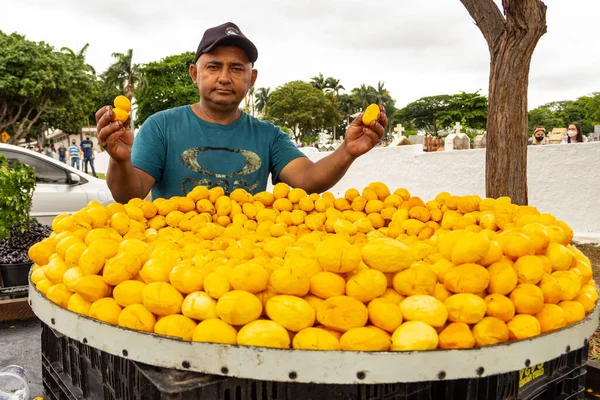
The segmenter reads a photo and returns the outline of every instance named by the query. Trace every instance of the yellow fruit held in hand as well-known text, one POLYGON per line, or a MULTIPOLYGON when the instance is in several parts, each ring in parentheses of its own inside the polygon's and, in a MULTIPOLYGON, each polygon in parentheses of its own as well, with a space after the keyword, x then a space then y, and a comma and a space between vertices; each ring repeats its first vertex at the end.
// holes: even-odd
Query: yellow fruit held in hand
POLYGON ((391 340, 392 340, 391 349, 393 351, 409 351, 432 350, 437 348, 439 341, 438 335, 435 329, 431 326, 421 321, 407 321, 394 331, 391 340))
POLYGON ((381 111, 379 106, 378 105, 373 103, 368 106, 363 113, 362 120, 363 124, 369 126, 373 121, 377 121, 379 117, 379 115, 381 111))
POLYGON ((290 348, 290 336, 284 327, 273 321, 267 320, 255 320, 243 326, 238 333, 237 338, 238 345, 251 346, 255 346, 275 348, 290 348))
POLYGON ((390 335, 384 330, 374 326, 368 326, 362 327, 353 328, 347 331, 341 336, 340 341, 341 349, 351 351, 386 351, 390 348, 391 340, 390 335))
POLYGON ((197 325, 192 319, 178 314, 172 314, 164 317, 157 321, 154 327, 154 333, 169 336, 179 337, 184 340, 191 341, 197 325))
POLYGON ((114 100, 114 107, 122 110, 128 112, 131 110, 131 104, 130 100, 126 97, 122 95, 118 95, 114 100))
POLYGON ((445 327, 439 335, 439 345, 440 349, 469 349, 474 347, 475 343, 475 339, 468 325, 462 322, 454 322, 445 327))

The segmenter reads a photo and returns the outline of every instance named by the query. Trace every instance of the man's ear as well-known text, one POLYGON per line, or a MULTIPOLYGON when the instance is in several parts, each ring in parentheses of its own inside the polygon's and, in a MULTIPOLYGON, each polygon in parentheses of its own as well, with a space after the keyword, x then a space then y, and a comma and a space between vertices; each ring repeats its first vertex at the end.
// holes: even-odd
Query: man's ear
POLYGON ((251 73, 251 80, 249 88, 253 88, 257 78, 258 72, 256 69, 253 69, 251 73))
POLYGON ((197 82, 196 83, 197 73, 197 68, 196 64, 190 64, 189 69, 189 73, 191 78, 195 85, 197 82))

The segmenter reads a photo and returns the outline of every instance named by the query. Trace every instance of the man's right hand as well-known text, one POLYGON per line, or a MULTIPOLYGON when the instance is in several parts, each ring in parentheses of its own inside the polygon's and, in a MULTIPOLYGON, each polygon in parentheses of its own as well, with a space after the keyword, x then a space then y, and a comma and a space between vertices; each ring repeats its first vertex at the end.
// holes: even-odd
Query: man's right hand
POLYGON ((128 119, 124 123, 120 121, 111 121, 114 114, 110 106, 104 106, 96 112, 96 135, 99 145, 105 149, 113 160, 118 162, 129 161, 131 158, 131 150, 134 138, 129 125, 130 120, 128 119))

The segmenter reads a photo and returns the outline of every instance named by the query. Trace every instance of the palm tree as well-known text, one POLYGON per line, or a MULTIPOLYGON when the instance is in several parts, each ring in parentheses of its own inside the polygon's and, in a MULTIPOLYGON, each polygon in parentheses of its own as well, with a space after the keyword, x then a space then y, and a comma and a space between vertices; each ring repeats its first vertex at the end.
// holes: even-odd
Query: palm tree
POLYGON ((64 53, 66 53, 73 57, 84 65, 85 69, 92 73, 93 75, 97 74, 94 68, 90 65, 85 63, 85 61, 86 53, 89 47, 89 43, 87 43, 77 52, 76 52, 71 49, 67 47, 62 47, 60 50, 64 53))
POLYGON ((245 112, 254 116, 255 114, 255 88, 253 87, 251 88, 250 88, 246 96, 245 101, 245 112))
POLYGON ((388 90, 384 87, 384 82, 379 81, 377 87, 375 91, 376 96, 375 97, 376 103, 379 104, 387 105, 391 100, 392 99, 390 94, 388 90))
POLYGON ((322 73, 319 73, 319 75, 311 78, 310 80, 310 84, 316 88, 320 90, 324 90, 328 87, 327 84, 327 80, 323 75, 322 73))
POLYGON ((147 85, 145 80, 139 71, 139 66, 132 63, 133 50, 129 49, 126 54, 120 53, 113 53, 112 57, 116 59, 114 63, 108 67, 107 71, 103 74, 104 80, 108 86, 117 88, 122 91, 125 96, 132 100, 134 96, 134 90, 138 88, 142 89, 147 85))
POLYGON ((344 86, 340 84, 340 79, 336 79, 332 77, 328 77, 325 82, 326 88, 331 90, 337 96, 339 95, 339 91, 341 90, 345 90, 344 86))
POLYGON ((270 98, 271 94, 271 88, 260 88, 256 90, 256 102, 255 106, 257 112, 263 112, 265 118, 268 118, 269 114, 269 109, 268 102, 270 98))
POLYGON ((360 87, 352 89, 352 93, 356 95, 359 101, 360 109, 364 109, 370 104, 376 102, 376 98, 377 92, 372 86, 368 86, 364 84, 361 84, 360 87))

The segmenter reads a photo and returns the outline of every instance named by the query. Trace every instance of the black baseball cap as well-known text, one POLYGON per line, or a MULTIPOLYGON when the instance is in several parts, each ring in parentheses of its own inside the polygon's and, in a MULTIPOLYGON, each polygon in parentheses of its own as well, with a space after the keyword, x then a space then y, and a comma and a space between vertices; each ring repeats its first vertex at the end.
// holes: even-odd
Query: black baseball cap
POLYGON ((255 46, 241 31, 237 25, 231 22, 228 22, 221 25, 207 29, 204 34, 200 42, 195 57, 194 62, 195 64, 201 55, 210 51, 217 46, 222 45, 229 45, 238 47, 245 51, 250 61, 253 63, 257 60, 258 52, 255 46))

